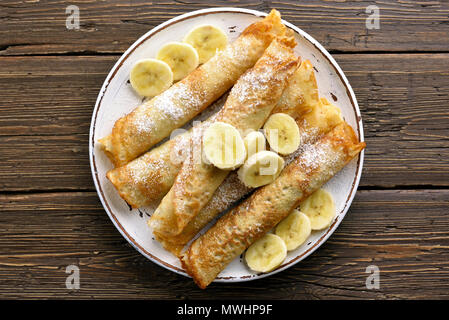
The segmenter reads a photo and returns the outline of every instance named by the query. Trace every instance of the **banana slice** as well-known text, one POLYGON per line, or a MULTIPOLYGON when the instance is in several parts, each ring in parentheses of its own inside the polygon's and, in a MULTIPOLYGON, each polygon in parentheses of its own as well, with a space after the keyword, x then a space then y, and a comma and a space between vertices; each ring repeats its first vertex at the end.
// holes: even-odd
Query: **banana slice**
POLYGON ((275 234, 282 238, 286 245, 288 251, 293 250, 297 248, 304 243, 311 233, 311 224, 310 220, 307 215, 297 210, 293 210, 293 212, 287 217, 278 224, 275 231, 275 234))
POLYGON ((283 240, 279 236, 272 234, 266 234, 265 236, 258 240, 250 246, 247 250, 245 254, 245 259, 248 266, 253 270, 259 272, 268 272, 273 270, 279 266, 285 259, 287 254, 287 248, 283 240))
POLYGON ((254 188, 271 183, 273 181, 278 177, 284 166, 284 159, 277 154, 271 151, 264 150, 252 155, 238 171, 238 175, 240 179, 246 186, 254 188))
POLYGON ((254 154, 259 152, 265 150, 266 146, 266 141, 264 135, 259 131, 252 131, 244 138, 245 148, 246 146, 247 158, 248 158, 254 154))
POLYGON ((287 155, 296 151, 300 144, 300 135, 299 128, 294 119, 290 116, 284 113, 277 113, 272 115, 271 115, 264 125, 264 129, 265 135, 272 149, 282 155, 287 155))
POLYGON ((226 34, 220 29, 212 25, 200 25, 191 30, 184 38, 184 42, 185 42, 191 45, 198 51, 199 57, 199 62, 203 63, 205 62, 215 55, 217 51, 222 50, 226 47, 228 40, 226 34))
POLYGON ((183 78, 197 67, 199 63, 199 57, 197 52, 190 44, 178 42, 171 42, 164 45, 158 52, 156 58, 167 63, 170 67, 173 73, 173 78, 175 81, 179 80, 183 78))
POLYGON ((316 191, 300 204, 301 211, 305 213, 310 219, 311 225, 312 230, 321 230, 329 226, 333 220, 335 213, 335 207, 333 199, 330 193, 322 189, 316 191))
POLYGON ((231 125, 221 122, 215 122, 206 129, 203 136, 203 148, 207 160, 220 169, 233 170, 244 163, 246 156, 246 152, 244 143, 238 130, 231 125))
POLYGON ((173 82, 173 74, 168 64, 162 61, 155 59, 146 59, 142 60, 139 60, 133 67, 130 73, 130 84, 139 95, 147 97, 152 97, 157 95, 169 88, 173 82))

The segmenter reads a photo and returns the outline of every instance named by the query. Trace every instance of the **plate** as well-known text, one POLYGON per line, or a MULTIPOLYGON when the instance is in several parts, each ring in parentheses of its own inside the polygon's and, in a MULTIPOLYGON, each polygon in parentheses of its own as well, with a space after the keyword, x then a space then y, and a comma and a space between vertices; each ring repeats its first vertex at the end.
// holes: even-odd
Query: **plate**
MULTIPOLYGON (((265 17, 267 13, 247 9, 229 8, 215 8, 195 11, 174 18, 149 31, 141 37, 121 56, 108 75, 99 93, 91 122, 89 142, 89 152, 91 168, 96 189, 105 210, 116 227, 132 246, 150 260, 171 271, 187 276, 177 258, 164 249, 154 238, 146 223, 155 208, 145 208, 131 210, 125 201, 121 199, 113 186, 106 177, 106 172, 114 167, 95 141, 110 133, 116 120, 130 112, 143 101, 134 91, 129 83, 129 73, 134 63, 139 59, 155 57, 158 48, 170 41, 181 41, 186 32, 197 25, 207 23, 214 24, 226 32, 232 42, 248 25, 265 17)), ((336 218, 330 227, 318 232, 313 232, 305 244, 295 250, 290 252, 282 265, 274 271, 262 274, 253 272, 242 262, 242 258, 237 258, 214 280, 220 282, 236 282, 258 279, 277 273, 290 267, 304 259, 324 243, 342 221, 354 197, 361 175, 363 160, 363 152, 352 161, 323 187, 333 195, 337 212, 336 218)), ((341 108, 343 117, 355 130, 360 140, 364 141, 361 115, 353 90, 338 64, 319 43, 304 31, 283 20, 284 24, 293 30, 298 44, 294 51, 304 59, 309 59, 314 66, 320 94, 341 108)))

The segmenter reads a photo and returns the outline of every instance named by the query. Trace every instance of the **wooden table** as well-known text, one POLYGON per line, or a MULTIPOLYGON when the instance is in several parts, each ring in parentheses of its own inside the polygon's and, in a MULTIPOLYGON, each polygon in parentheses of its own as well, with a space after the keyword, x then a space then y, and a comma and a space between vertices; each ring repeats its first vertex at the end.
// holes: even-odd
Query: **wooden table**
POLYGON ((449 1, 297 1, 153 1, 122 0, 106 1, 32 1, 2 0, 0 8, 0 298, 270 298, 299 299, 354 298, 449 298, 449 1), (145 32, 168 19, 183 13, 211 6, 237 6, 265 11, 277 7, 285 18, 313 36, 331 52, 349 78, 361 107, 367 145, 364 168, 359 190, 345 219, 332 237, 310 257, 286 271, 262 280, 237 284, 213 284, 205 291, 199 290, 191 280, 168 271, 147 260, 129 245, 114 227, 102 207, 94 189, 88 158, 88 135, 91 116, 98 92, 108 72, 126 48, 145 32), (67 30, 66 25, 66 7, 71 4, 79 5, 81 30, 67 30), (80 290, 67 290, 66 285, 66 267, 72 264, 80 266, 80 290), (366 29, 366 8, 376 4, 380 10, 380 29, 366 29), (369 264, 380 268, 380 289, 368 289, 365 284, 369 264))

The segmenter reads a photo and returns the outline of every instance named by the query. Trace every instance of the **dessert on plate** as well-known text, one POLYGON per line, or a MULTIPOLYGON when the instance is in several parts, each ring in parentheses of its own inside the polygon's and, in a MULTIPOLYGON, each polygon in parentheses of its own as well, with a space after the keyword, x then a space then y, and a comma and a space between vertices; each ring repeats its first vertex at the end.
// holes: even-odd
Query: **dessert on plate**
POLYGON ((292 31, 282 23, 279 12, 273 9, 267 17, 248 26, 233 43, 227 43, 226 35, 214 25, 197 25, 179 42, 167 41, 155 59, 137 60, 130 74, 132 88, 148 99, 127 115, 116 121, 111 133, 97 141, 115 167, 106 175, 124 201, 134 208, 151 205, 156 208, 147 225, 164 248, 179 258, 183 268, 201 288, 207 287, 232 260, 245 252, 245 265, 255 272, 268 272, 277 268, 284 260, 288 252, 301 246, 313 231, 327 229, 335 218, 335 208, 331 194, 320 188, 363 150, 365 143, 359 141, 354 131, 344 120, 338 107, 319 95, 312 63, 297 56, 293 50, 297 45, 292 31), (198 114, 221 101, 219 109, 203 121, 196 121, 198 114), (168 138, 173 132, 193 121, 193 126, 184 133, 168 138))

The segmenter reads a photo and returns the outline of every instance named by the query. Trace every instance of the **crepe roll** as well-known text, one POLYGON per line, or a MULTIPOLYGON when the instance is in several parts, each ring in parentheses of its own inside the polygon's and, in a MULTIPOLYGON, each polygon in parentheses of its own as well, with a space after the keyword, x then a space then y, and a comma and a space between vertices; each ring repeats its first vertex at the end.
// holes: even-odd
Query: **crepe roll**
MULTIPOLYGON (((293 36, 276 38, 269 46, 253 68, 249 70, 239 79, 232 89, 223 108, 219 112, 213 122, 223 122, 233 126, 242 133, 259 129, 269 116, 279 100, 290 78, 298 67, 300 60, 292 51, 296 44, 293 36)), ((200 211, 208 202, 216 190, 231 171, 220 169, 202 159, 201 154, 202 138, 204 127, 194 128, 190 145, 190 154, 184 162, 172 187, 153 214, 149 221, 150 225, 156 233, 168 236, 174 236, 182 232, 185 227, 200 211)))
POLYGON ((161 199, 166 194, 173 184, 176 176, 181 168, 182 162, 178 161, 171 161, 171 157, 174 153, 181 152, 187 148, 190 140, 190 132, 185 132, 166 142, 125 165, 121 167, 115 168, 107 172, 106 176, 112 183, 121 197, 133 208, 138 208, 152 204, 161 199))
MULTIPOLYGON (((161 234, 155 233, 156 239, 162 244, 164 248, 176 255, 180 255, 184 247, 208 224, 214 219, 241 199, 249 194, 253 189, 245 186, 239 179, 236 172, 232 172, 225 180, 215 192, 211 199, 207 204, 192 221, 191 220, 179 235, 167 237, 161 234)), ((306 102, 302 107, 291 111, 301 113, 305 108, 306 110, 313 109, 295 120, 300 129, 302 145, 295 153, 286 157, 287 163, 300 154, 310 144, 314 143, 322 136, 344 121, 341 116, 340 109, 323 98, 321 100, 310 102, 316 105, 310 106, 306 102)), ((285 108, 284 111, 290 111, 285 108)))
POLYGON ((330 179, 339 171, 365 147, 365 143, 359 141, 352 128, 347 123, 341 123, 314 144, 309 145, 307 149, 286 167, 278 178, 273 182, 257 190, 247 199, 218 220, 216 224, 192 243, 180 260, 187 273, 191 275, 200 288, 206 288, 231 261, 244 252, 244 250, 274 227, 305 199, 330 179))
POLYGON ((205 63, 196 69, 183 79, 175 84, 164 92, 138 107, 132 112, 116 121, 111 134, 98 141, 100 145, 116 167, 122 166, 134 159, 168 136, 173 130, 182 126, 192 119, 227 91, 243 73, 254 65, 274 38, 285 34, 288 30, 281 22, 279 11, 273 10, 266 18, 247 27, 236 40, 205 63))

